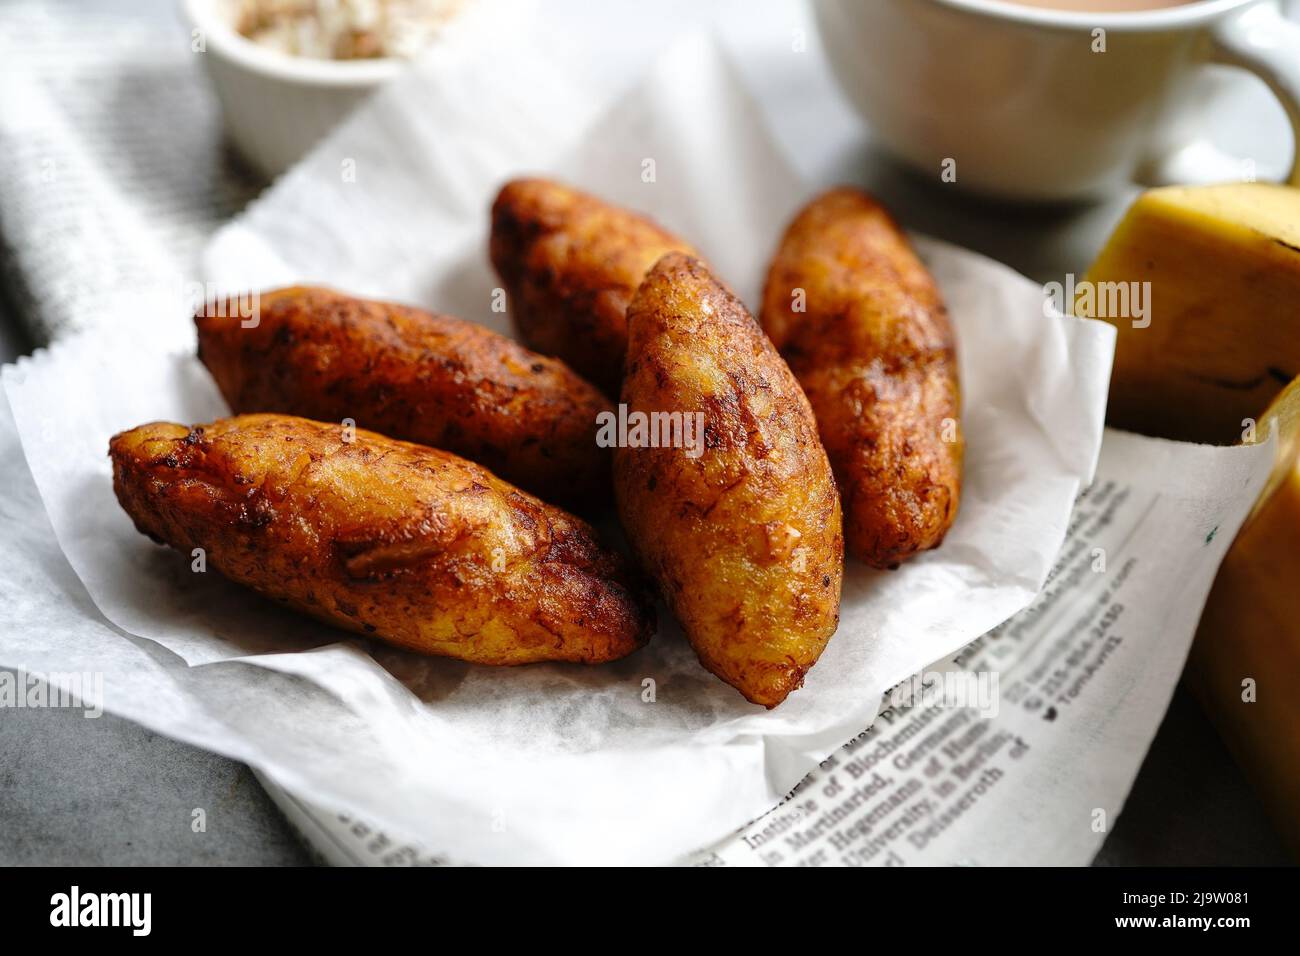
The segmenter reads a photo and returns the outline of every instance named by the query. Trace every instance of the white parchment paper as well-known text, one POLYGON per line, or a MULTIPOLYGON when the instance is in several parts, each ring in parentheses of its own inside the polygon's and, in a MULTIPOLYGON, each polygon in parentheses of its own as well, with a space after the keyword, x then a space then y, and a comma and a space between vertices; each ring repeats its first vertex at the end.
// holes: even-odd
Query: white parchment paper
MULTIPOLYGON (((270 605, 137 534, 113 498, 106 449, 111 434, 149 420, 207 421, 227 411, 194 357, 184 314, 159 335, 81 336, 4 371, 5 391, 49 525, 85 592, 59 610, 41 660, 83 658, 85 633, 93 631, 97 660, 131 677, 106 683, 105 706, 162 731, 246 760, 294 790, 475 862, 644 862, 669 860, 723 836, 767 808, 829 752, 870 723, 885 688, 988 631, 1032 600, 1062 543, 1074 496, 1092 475, 1100 445, 1114 331, 1105 324, 1043 314, 1042 289, 993 262, 939 243, 919 243, 947 298, 960 341, 968 452, 961 514, 942 548, 887 574, 848 565, 840 630, 801 690, 773 713, 754 707, 702 669, 668 617, 649 648, 611 666, 493 669, 423 658, 356 639, 270 605), (147 645, 167 669, 170 693, 155 697, 127 664, 147 645), (655 701, 644 700, 645 679, 655 681, 655 701)), ((813 192, 790 171, 729 64, 709 40, 693 37, 677 45, 611 109, 542 50, 523 48, 474 57, 470 47, 425 62, 383 92, 212 242, 205 279, 231 290, 308 280, 433 307, 510 331, 491 305, 496 282, 486 258, 487 209, 497 188, 512 175, 548 172, 653 216, 691 240, 751 305, 785 222, 813 192)), ((31 595, 22 603, 27 624, 52 611, 31 595)), ((73 584, 61 578, 44 592, 69 602, 73 584)))

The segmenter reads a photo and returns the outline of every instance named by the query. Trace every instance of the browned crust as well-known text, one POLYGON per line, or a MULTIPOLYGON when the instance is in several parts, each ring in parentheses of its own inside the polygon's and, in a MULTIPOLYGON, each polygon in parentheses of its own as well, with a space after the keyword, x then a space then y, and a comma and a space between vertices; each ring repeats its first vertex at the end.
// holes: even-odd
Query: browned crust
POLYGON ((340 426, 280 415, 247 415, 193 427, 167 423, 148 424, 114 436, 110 444, 116 496, 141 533, 186 552, 203 547, 208 565, 235 581, 336 626, 421 652, 487 664, 519 664, 541 661, 604 662, 624 656, 647 642, 654 628, 653 610, 618 556, 602 547, 586 523, 509 485, 481 467, 450 454, 358 430, 353 438, 340 426))
POLYGON ((630 411, 700 413, 705 424, 703 453, 692 459, 683 448, 619 448, 615 454, 615 489, 621 518, 635 550, 677 616, 704 666, 756 703, 774 707, 799 686, 837 628, 843 561, 839 495, 809 407, 791 372, 743 306, 697 259, 671 252, 653 268, 630 305, 628 370, 622 396, 630 411))
POLYGON ((543 179, 521 179, 506 183, 493 203, 490 257, 508 292, 511 314, 526 344, 540 352, 558 357, 611 396, 618 395, 627 343, 626 309, 642 279, 660 257, 670 251, 693 252, 687 244, 647 218, 561 184, 543 179))
POLYGON ((846 544, 851 554, 874 567, 887 568, 941 543, 958 512, 964 443, 959 423, 960 396, 954 334, 938 289, 895 222, 877 201, 856 189, 839 188, 816 198, 797 216, 786 233, 768 273, 763 300, 762 325, 792 367, 810 401, 844 499, 846 544), (805 311, 796 311, 801 290, 805 311))
POLYGON ((406 306, 357 298, 325 288, 291 287, 260 294, 255 325, 247 328, 233 310, 210 306, 196 316, 200 356, 235 413, 278 412, 325 421, 353 420, 356 424, 390 436, 440 448, 481 463, 496 474, 549 500, 586 504, 609 499, 610 453, 595 442, 596 417, 610 405, 602 394, 559 361, 539 355, 475 323, 406 306))

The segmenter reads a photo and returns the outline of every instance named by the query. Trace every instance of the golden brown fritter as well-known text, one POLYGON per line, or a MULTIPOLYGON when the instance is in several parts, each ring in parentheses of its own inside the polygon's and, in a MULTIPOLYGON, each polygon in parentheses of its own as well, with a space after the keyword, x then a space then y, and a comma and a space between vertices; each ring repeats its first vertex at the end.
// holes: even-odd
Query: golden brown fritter
POLYGON ((964 443, 959 425, 960 399, 954 335, 939 290, 896 223, 876 200, 852 188, 838 188, 816 199, 799 214, 786 232, 767 276, 762 309, 762 326, 791 366, 811 404, 844 499, 846 545, 851 554, 876 568, 893 567, 913 554, 939 545, 958 513, 964 443))
POLYGON ((195 317, 201 357, 234 412, 282 412, 324 421, 351 419, 359 426, 464 456, 547 500, 586 504, 610 497, 610 453, 595 444, 596 415, 610 407, 607 398, 560 362, 534 353, 512 341, 474 323, 405 306, 364 300, 323 288, 292 287, 264 293, 257 299, 256 324, 246 328, 234 309, 209 307, 195 317))
POLYGON ((511 313, 525 343, 544 354, 557 356, 613 397, 619 393, 627 344, 626 308, 648 270, 669 251, 693 252, 687 244, 646 218, 555 182, 538 179, 519 179, 506 184, 493 204, 490 257, 507 290, 511 313))
POLYGON ((811 410, 791 372, 738 299, 693 258, 675 252, 659 260, 638 291, 628 312, 630 336, 627 373, 622 395, 629 414, 662 412, 702 416, 704 441, 692 447, 620 447, 615 453, 615 490, 622 522, 635 551, 658 583, 705 667, 755 702, 773 708, 801 684, 837 627, 843 564, 840 503, 827 457, 819 442, 811 410))
POLYGON ((588 524, 503 482, 478 465, 444 452, 337 425, 278 415, 246 415, 193 427, 157 422, 119 434, 110 441, 116 497, 142 533, 186 552, 203 547, 209 564, 229 578, 331 624, 423 653, 487 664, 520 664, 541 661, 602 662, 620 658, 646 643, 654 627, 653 614, 617 556, 601 547, 588 524))

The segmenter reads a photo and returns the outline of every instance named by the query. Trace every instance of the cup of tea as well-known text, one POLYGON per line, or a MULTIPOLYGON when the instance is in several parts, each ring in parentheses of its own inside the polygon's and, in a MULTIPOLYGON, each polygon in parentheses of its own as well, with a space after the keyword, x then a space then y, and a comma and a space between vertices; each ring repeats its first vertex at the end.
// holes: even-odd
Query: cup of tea
MULTIPOLYGON (((817 20, 830 63, 841 85, 882 144, 911 166, 977 193, 1023 200, 1071 200, 1098 197, 1133 181, 1148 185, 1254 178, 1251 158, 1226 156, 1206 139, 1198 72, 1211 63, 1229 64, 1256 73, 1280 100, 1300 144, 1300 26, 1288 20, 1274 0, 814 0, 817 20)), ((1300 185, 1300 163, 1293 162, 1288 181, 1300 185)))

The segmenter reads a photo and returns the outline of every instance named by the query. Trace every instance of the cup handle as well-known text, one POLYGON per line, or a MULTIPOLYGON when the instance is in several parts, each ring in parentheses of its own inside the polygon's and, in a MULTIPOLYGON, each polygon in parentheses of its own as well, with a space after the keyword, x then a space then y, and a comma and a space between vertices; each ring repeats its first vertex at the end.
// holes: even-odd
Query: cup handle
MULTIPOLYGON (((1294 146, 1292 165, 1286 179, 1287 184, 1300 187, 1300 25, 1288 19, 1275 2, 1255 4, 1217 24, 1210 32, 1211 61, 1248 70, 1264 81, 1280 102, 1290 122, 1294 146)), ((1147 164, 1139 178, 1147 185, 1187 184, 1242 180, 1243 161, 1224 152, 1204 138, 1198 138, 1147 164)))

